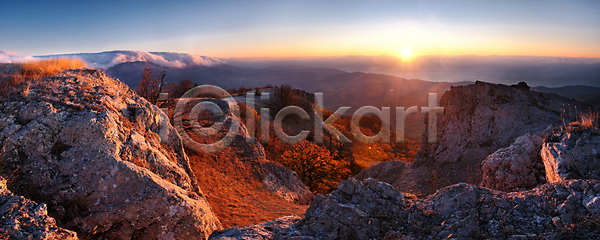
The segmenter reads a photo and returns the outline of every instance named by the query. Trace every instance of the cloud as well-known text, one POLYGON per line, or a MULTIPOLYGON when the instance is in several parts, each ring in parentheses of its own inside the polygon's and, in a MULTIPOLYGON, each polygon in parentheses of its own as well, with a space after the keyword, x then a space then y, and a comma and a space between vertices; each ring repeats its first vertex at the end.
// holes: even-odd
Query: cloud
POLYGON ((150 62, 161 66, 168 67, 183 68, 183 67, 203 65, 204 66, 210 66, 224 63, 221 59, 184 53, 162 52, 121 51, 108 51, 110 52, 90 53, 63 54, 40 56, 36 56, 42 58, 65 57, 82 59, 84 61, 91 67, 100 68, 105 69, 121 63, 130 62, 150 62))
POLYGON ((37 59, 29 55, 24 56, 13 52, 2 50, 0 50, 0 63, 17 63, 34 60, 37 59))

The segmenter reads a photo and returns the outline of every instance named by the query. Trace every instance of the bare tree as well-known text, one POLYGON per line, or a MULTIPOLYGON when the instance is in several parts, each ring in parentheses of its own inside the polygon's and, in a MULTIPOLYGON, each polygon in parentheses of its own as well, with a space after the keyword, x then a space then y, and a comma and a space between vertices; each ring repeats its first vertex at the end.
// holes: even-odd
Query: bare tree
POLYGON ((158 76, 154 76, 151 71, 151 70, 147 64, 142 74, 142 78, 139 84, 137 90, 138 94, 146 99, 151 103, 155 104, 158 98, 159 94, 162 90, 164 84, 165 72, 158 76))

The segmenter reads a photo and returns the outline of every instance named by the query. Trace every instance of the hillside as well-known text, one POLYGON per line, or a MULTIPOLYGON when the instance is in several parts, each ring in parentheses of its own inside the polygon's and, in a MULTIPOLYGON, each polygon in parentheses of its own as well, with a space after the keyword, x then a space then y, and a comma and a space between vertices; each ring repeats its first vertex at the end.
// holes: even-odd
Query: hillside
MULTIPOLYGON (((342 106, 347 106, 351 107, 349 115, 361 107, 366 106, 373 106, 378 108, 385 107, 389 107, 393 109, 400 107, 408 108, 414 106, 420 107, 427 106, 427 97, 428 93, 437 93, 438 98, 442 96, 452 86, 462 85, 466 83, 431 82, 413 79, 406 79, 389 75, 356 72, 352 73, 342 73, 325 77, 313 82, 292 83, 300 88, 312 92, 322 92, 324 96, 324 108, 334 111, 342 106)), ((425 126, 423 123, 423 115, 417 114, 407 116, 405 130, 408 137, 416 137, 420 136, 425 126)), ((395 122, 395 116, 392 116, 392 122, 395 122)))
MULTIPOLYGON (((119 79, 133 88, 137 87, 142 72, 147 64, 155 72, 165 70, 167 82, 188 79, 200 85, 211 84, 222 88, 257 87, 263 87, 267 85, 279 86, 284 84, 313 93, 319 92, 324 94, 324 108, 331 111, 335 111, 342 106, 350 106, 351 110, 347 114, 349 115, 362 106, 389 107, 393 108, 397 107, 426 106, 428 93, 437 93, 439 97, 452 86, 463 85, 467 83, 432 82, 413 79, 409 80, 389 75, 364 73, 359 72, 347 73, 335 69, 323 68, 288 67, 272 67, 257 69, 241 68, 225 64, 206 66, 199 65, 180 68, 165 67, 149 62, 128 62, 115 65, 106 70, 109 75, 119 79)), ((407 117, 406 134, 411 137, 419 137, 424 127, 421 115, 415 114, 407 117)))
POLYGON ((227 131, 226 126, 239 123, 242 127, 233 139, 232 143, 223 150, 209 154, 197 151, 189 147, 194 144, 185 144, 191 167, 198 179, 198 184, 206 193, 208 201, 223 225, 228 227, 255 224, 292 214, 302 216, 314 196, 294 172, 278 164, 267 160, 262 145, 255 140, 251 140, 241 120, 230 112, 228 102, 217 100, 211 100, 223 107, 226 115, 222 117, 213 116, 209 114, 200 116, 200 124, 204 126, 220 123, 224 123, 224 127, 220 129, 220 133, 216 136, 208 138, 200 135, 194 131, 195 126, 190 121, 189 116, 190 110, 200 102, 206 99, 172 99, 162 104, 161 108, 167 108, 172 122, 177 115, 182 118, 183 123, 181 126, 175 124, 180 132, 185 131, 190 137, 189 141, 204 143, 210 143, 215 142, 223 137, 227 131), (182 112, 177 112, 177 104, 187 100, 190 101, 182 112))
POLYGON ((438 143, 428 143, 426 133, 418 157, 413 164, 398 162, 383 162, 366 169, 354 178, 341 182, 332 193, 317 196, 303 217, 290 216, 259 224, 216 231, 211 235, 211 239, 596 239, 599 233, 600 193, 599 159, 597 152, 600 145, 598 117, 564 119, 569 125, 561 123, 562 104, 582 109, 590 107, 584 103, 556 95, 527 90, 525 85, 509 86, 479 82, 470 85, 455 87, 444 94, 440 103, 446 110, 438 119, 438 143))
MULTIPOLYGON (((205 239, 214 230, 230 226, 251 224, 291 214, 302 215, 313 196, 292 171, 278 164, 266 161, 260 144, 246 145, 246 132, 239 133, 242 140, 220 155, 202 156, 185 149, 186 143, 171 124, 167 115, 131 90, 124 83, 108 77, 101 71, 84 68, 28 75, 24 75, 19 64, 1 64, 0 83, 3 87, 0 96, 0 139, 3 147, 0 153, 0 177, 8 180, 6 186, 9 193, 27 198, 43 207, 28 218, 29 200, 13 205, 0 203, 0 212, 10 213, 11 218, 39 222, 39 226, 48 226, 66 239, 76 233, 79 237, 97 239, 131 238, 148 239, 166 238, 189 239, 205 239)), ((30 225, 22 225, 22 229, 28 229, 30 225)), ((226 121, 236 120, 228 117, 226 121)))

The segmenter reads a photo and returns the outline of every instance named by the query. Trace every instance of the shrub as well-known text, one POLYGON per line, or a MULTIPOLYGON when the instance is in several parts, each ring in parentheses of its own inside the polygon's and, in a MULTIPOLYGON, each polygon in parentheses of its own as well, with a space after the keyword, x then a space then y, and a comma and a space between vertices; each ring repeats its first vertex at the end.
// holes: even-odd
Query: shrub
POLYGON ((349 172, 346 162, 335 160, 327 149, 312 142, 306 140, 297 144, 291 145, 291 148, 284 152, 281 157, 281 163, 296 172, 301 179, 313 192, 322 193, 326 193, 333 189, 349 172))
POLYGON ((62 58, 55 58, 53 59, 45 59, 26 62, 21 64, 22 68, 22 75, 29 77, 33 77, 50 76, 56 74, 62 70, 69 69, 75 69, 79 68, 86 67, 86 64, 82 61, 78 59, 62 58))

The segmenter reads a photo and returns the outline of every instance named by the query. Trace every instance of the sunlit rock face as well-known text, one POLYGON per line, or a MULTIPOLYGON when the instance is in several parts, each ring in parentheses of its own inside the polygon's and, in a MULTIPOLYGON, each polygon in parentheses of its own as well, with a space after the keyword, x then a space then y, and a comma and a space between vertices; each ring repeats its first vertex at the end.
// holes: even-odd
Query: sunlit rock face
POLYGON ((572 126, 563 131, 552 135, 546 138, 541 151, 541 155, 545 165, 548 182, 563 182, 570 179, 589 179, 600 180, 600 131, 594 127, 590 128, 586 128, 579 126, 572 126))
POLYGON ((8 188, 14 193, 48 205, 49 214, 57 220, 59 226, 99 238, 131 238, 154 239, 161 238, 202 239, 221 226, 196 183, 196 178, 191 170, 178 133, 169 123, 167 116, 155 106, 138 96, 123 83, 108 77, 98 70, 69 70, 52 77, 44 77, 31 82, 28 94, 11 93, 0 102, 0 142, 3 146, 0 160, 1 174, 9 179, 8 188))
POLYGON ((470 85, 454 87, 442 96, 439 105, 444 107, 444 113, 438 115, 437 126, 437 143, 428 143, 426 129, 421 147, 414 160, 414 166, 424 166, 436 168, 440 179, 447 179, 449 184, 464 182, 474 183, 480 180, 481 173, 477 173, 478 177, 470 180, 468 172, 478 172, 483 160, 500 148, 508 147, 515 142, 515 138, 528 134, 533 134, 543 131, 551 125, 557 126, 575 119, 578 113, 591 108, 585 103, 556 95, 529 90, 524 84, 511 86, 478 82, 470 85))

